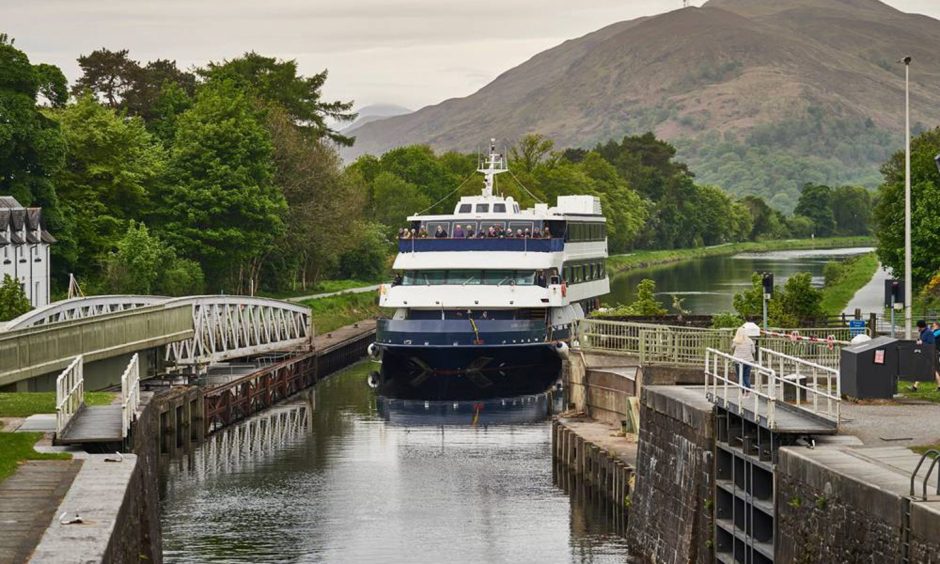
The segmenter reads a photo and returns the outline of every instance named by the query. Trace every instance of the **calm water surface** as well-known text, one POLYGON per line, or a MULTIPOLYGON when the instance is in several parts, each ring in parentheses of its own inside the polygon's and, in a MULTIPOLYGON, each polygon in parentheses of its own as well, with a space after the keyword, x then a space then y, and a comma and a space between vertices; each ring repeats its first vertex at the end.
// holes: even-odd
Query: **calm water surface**
POLYGON ((604 301, 610 305, 631 303, 634 299, 636 285, 644 278, 652 278, 655 282, 660 301, 672 312, 673 294, 683 300, 682 307, 691 313, 704 314, 733 311, 732 296, 750 286, 752 273, 765 271, 774 273, 776 285, 782 285, 794 273, 809 272, 817 285, 822 286, 824 266, 827 262, 873 251, 873 247, 844 249, 786 251, 763 253, 748 253, 732 256, 722 256, 697 259, 645 269, 631 271, 612 278, 611 283, 611 293, 604 301))
POLYGON ((374 366, 364 362, 319 384, 315 397, 261 416, 214 436, 188 459, 172 463, 165 480, 163 510, 164 560, 173 562, 625 562, 627 547, 607 509, 568 494, 553 483, 549 422, 519 423, 547 407, 544 397, 520 399, 518 407, 485 405, 473 427, 473 406, 432 406, 423 418, 423 404, 379 404, 363 381, 374 366))

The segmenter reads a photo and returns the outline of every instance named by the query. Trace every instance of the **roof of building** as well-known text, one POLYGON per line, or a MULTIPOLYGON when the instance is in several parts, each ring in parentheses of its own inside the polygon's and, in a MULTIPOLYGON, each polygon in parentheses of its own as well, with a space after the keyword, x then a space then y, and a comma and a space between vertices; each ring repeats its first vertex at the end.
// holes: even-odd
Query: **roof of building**
POLYGON ((0 245, 5 245, 10 242, 21 244, 25 242, 36 244, 42 242, 50 244, 56 242, 55 238, 44 229, 42 218, 42 209, 37 207, 25 208, 12 196, 0 196, 0 234, 10 231, 9 242, 6 236, 0 236, 0 245), (25 238, 20 232, 25 229, 27 231, 25 238))

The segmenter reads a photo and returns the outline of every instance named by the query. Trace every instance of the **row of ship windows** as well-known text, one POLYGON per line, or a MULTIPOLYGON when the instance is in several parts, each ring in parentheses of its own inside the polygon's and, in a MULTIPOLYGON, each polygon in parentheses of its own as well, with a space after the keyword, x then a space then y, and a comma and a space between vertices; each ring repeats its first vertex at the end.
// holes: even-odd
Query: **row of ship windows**
POLYGON ((403 286, 434 285, 534 285, 539 281, 534 270, 483 270, 456 269, 452 270, 426 270, 406 271, 400 282, 403 286))
MULTIPOLYGON (((432 238, 440 226, 447 235, 453 237, 453 228, 459 224, 465 232, 469 229, 476 233, 484 233, 491 227, 499 229, 508 229, 514 233, 518 231, 540 232, 543 227, 549 228, 553 237, 560 237, 563 233, 566 241, 577 242, 604 241, 607 237, 606 224, 602 223, 553 222, 513 221, 484 221, 463 220, 455 222, 443 221, 427 221, 423 225, 432 238)), ((422 225, 416 222, 413 226, 417 229, 422 225)))
MULTIPOLYGON (((504 203, 494 203, 492 206, 492 213, 507 213, 507 205, 504 203)), ((483 203, 479 203, 475 205, 475 213, 490 213, 490 204, 483 203)), ((462 214, 474 212, 474 208, 473 204, 466 203, 459 206, 458 213, 462 214)), ((512 204, 512 211, 516 213, 520 213, 520 209, 518 204, 512 204)))
POLYGON ((584 263, 574 264, 569 263, 564 265, 563 270, 563 278, 570 284, 574 284, 604 279, 606 276, 605 261, 593 261, 584 263))
POLYGON ((572 222, 567 225, 566 241, 575 242, 602 241, 606 239, 606 224, 602 223, 576 223, 572 222))

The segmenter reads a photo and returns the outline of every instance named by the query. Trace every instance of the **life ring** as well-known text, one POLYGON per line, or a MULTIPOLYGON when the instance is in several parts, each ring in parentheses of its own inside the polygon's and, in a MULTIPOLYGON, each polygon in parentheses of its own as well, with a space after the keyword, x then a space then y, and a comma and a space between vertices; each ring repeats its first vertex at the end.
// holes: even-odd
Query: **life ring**
POLYGON ((561 285, 561 293, 562 297, 566 297, 567 291, 567 287, 566 283, 563 282, 561 285))
POLYGON ((835 335, 829 335, 826 340, 828 350, 834 350, 835 339, 835 335))
POLYGON ((790 335, 790 339, 792 342, 796 342, 798 340, 800 336, 798 331, 792 331, 790 335))

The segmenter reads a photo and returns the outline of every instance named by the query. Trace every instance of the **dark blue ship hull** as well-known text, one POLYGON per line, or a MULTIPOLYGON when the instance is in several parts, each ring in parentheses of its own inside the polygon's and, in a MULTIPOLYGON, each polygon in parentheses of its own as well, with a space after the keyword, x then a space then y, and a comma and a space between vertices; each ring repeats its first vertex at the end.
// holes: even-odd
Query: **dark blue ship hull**
POLYGON ((547 328, 543 322, 523 320, 479 321, 471 325, 468 321, 383 321, 379 323, 376 343, 382 354, 382 367, 378 380, 377 393, 388 398, 426 400, 482 400, 543 393, 558 381, 561 369, 561 357, 557 349, 557 341, 567 339, 568 332, 547 328))

